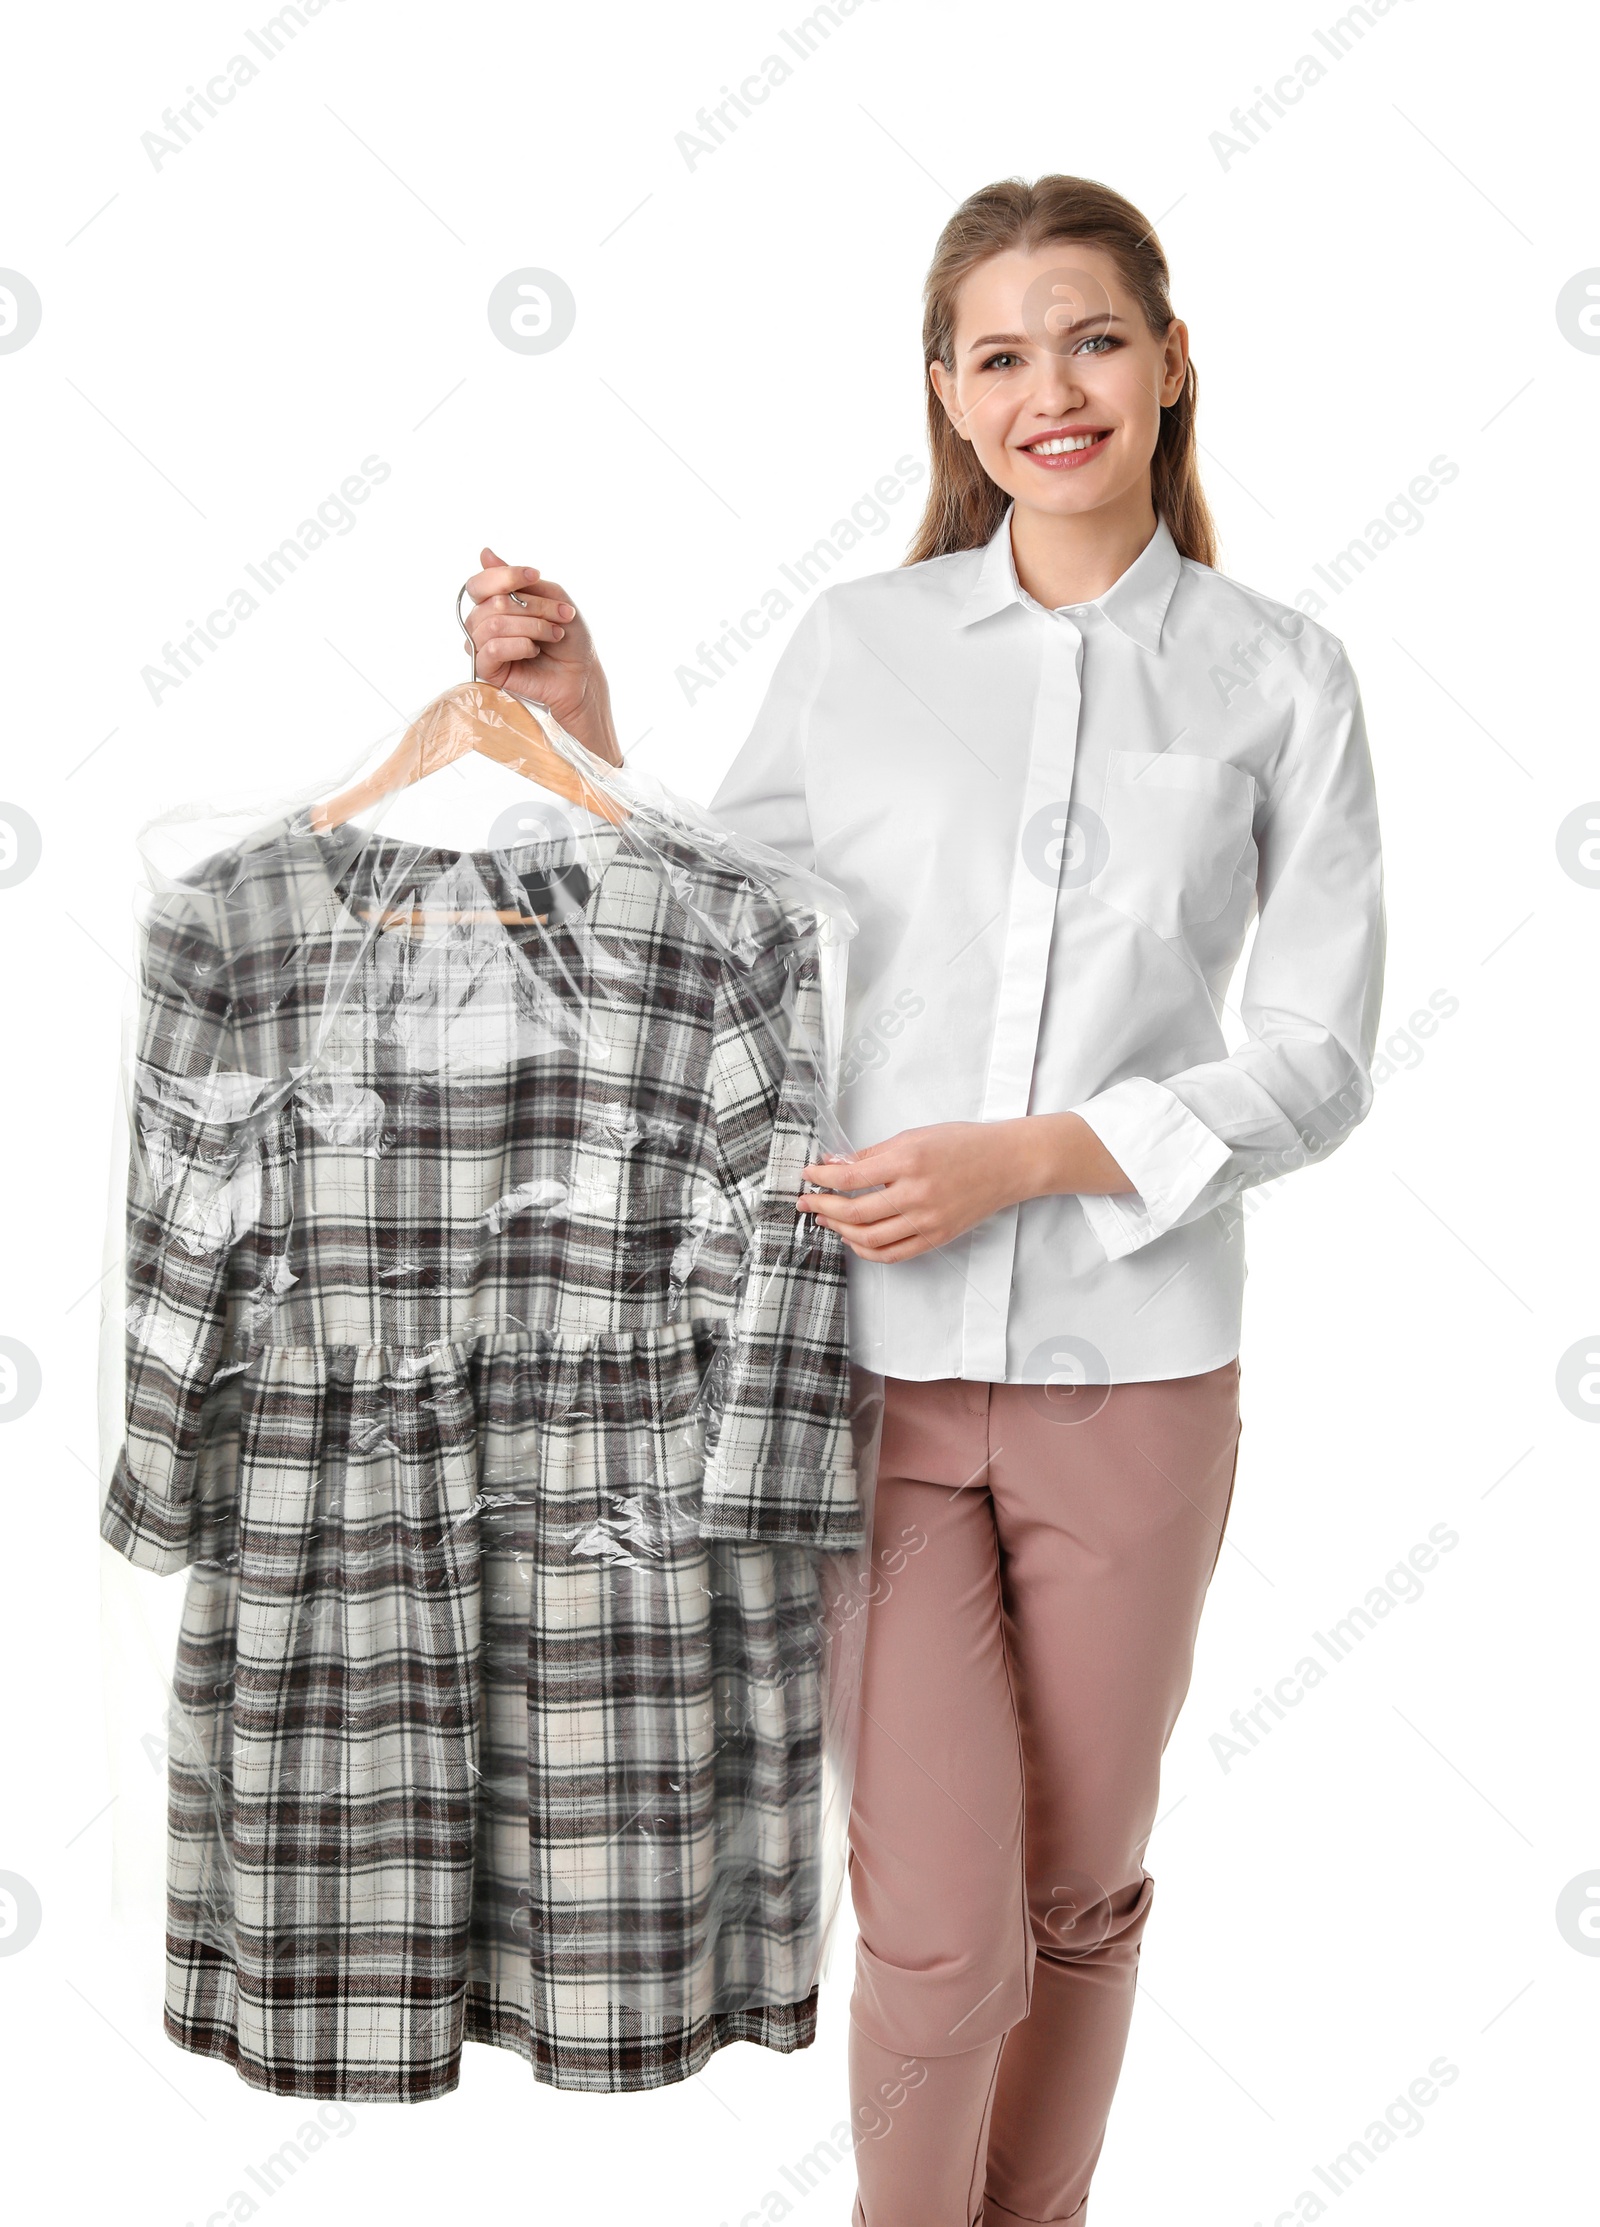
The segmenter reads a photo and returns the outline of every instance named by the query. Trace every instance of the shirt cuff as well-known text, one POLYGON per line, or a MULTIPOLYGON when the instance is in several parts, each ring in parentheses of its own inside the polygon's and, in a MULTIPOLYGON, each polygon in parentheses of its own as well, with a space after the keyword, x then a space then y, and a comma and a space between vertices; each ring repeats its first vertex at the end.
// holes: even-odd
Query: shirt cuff
POLYGON ((1136 1187, 1127 1194, 1077 1194, 1089 1227, 1109 1259, 1122 1258, 1166 1233, 1230 1156, 1230 1147, 1162 1084, 1134 1076, 1068 1109, 1087 1122, 1136 1187))
POLYGON ((102 1507, 99 1526, 100 1536, 136 1567, 168 1575, 196 1560, 194 1508, 191 1499, 171 1499, 146 1487, 135 1477, 125 1447, 119 1452, 102 1507))

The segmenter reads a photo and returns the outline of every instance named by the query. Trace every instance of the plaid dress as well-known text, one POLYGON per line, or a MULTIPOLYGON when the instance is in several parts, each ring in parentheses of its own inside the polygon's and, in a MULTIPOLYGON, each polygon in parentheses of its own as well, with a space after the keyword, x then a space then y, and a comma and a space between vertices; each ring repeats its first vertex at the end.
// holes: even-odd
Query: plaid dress
POLYGON ((167 2033, 281 2095, 418 2101, 456 2086, 464 2038, 516 2049, 546 2083, 591 2091, 647 2088, 687 2077, 734 2039, 792 2051, 813 2038, 827 1865, 856 1636, 848 1610, 864 1543, 839 1240, 793 1209, 818 1141, 819 921, 739 852, 642 814, 583 834, 576 873, 542 845, 454 855, 351 829, 319 836, 304 813, 276 821, 164 889, 143 932, 128 1213, 125 1430, 102 1512, 101 1535, 140 1567, 189 1571, 174 1680, 169 1792, 167 2033), (500 922, 535 890, 544 925, 500 922))

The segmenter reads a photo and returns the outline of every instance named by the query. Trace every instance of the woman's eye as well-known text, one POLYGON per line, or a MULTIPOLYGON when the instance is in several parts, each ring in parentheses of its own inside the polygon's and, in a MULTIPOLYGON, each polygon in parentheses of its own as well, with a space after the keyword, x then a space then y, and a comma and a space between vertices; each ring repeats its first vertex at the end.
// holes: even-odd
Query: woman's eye
MULTIPOLYGON (((1091 352, 1095 354, 1120 348, 1123 344, 1119 336, 1103 333, 1089 336, 1072 347, 1071 354, 1078 355, 1091 352)), ((1012 351, 999 351, 983 361, 981 368, 985 371, 1010 369, 1022 364, 1024 359, 1012 351)))

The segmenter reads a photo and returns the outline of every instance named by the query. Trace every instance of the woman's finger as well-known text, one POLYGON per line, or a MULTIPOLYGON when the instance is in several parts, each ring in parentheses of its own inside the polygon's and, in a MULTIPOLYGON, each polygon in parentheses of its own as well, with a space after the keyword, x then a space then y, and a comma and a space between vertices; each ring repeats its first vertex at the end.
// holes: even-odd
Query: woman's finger
POLYGON ((803 1195, 796 1201, 797 1209, 833 1226, 858 1226, 878 1223, 897 1215, 900 1210, 887 1189, 878 1189, 853 1198, 832 1193, 803 1195))
POLYGON ((497 559, 487 562, 493 553, 485 551, 486 567, 470 578, 465 587, 475 605, 491 597, 515 593, 523 594, 536 586, 543 595, 560 595, 561 591, 556 584, 543 580, 537 567, 506 565, 497 559))
POLYGON ((478 606, 497 598, 521 597, 525 604, 533 594, 542 601, 566 605, 568 618, 577 616, 573 599, 560 583, 542 575, 538 567, 505 565, 488 549, 482 553, 486 569, 473 576, 466 585, 474 605, 478 606))
POLYGON ((525 629, 532 633, 540 626, 564 628, 576 617, 573 605, 560 599, 531 597, 524 601, 508 596, 498 596, 486 599, 467 614, 466 627, 474 639, 481 640, 494 633, 513 635, 525 629))
POLYGON ((891 1209, 888 1213, 866 1220, 847 1218, 842 1209, 834 1208, 811 1217, 822 1226, 831 1228, 850 1242, 873 1245, 897 1241, 898 1237, 915 1231, 918 1225, 902 1210, 891 1209))
POLYGON ((888 1182, 904 1161, 900 1133, 872 1144, 853 1149, 845 1153, 828 1156, 803 1170, 805 1179, 833 1189, 862 1189, 888 1182))
POLYGON ((517 592, 487 598, 470 613, 468 622, 489 615, 514 615, 518 617, 528 614, 563 623, 572 620, 576 615, 574 605, 559 595, 530 590, 524 593, 517 592))
POLYGON ((887 1224, 877 1225, 866 1231, 840 1230, 838 1234, 854 1254, 863 1259, 880 1260, 898 1256, 908 1244, 918 1249, 929 1249, 935 1242, 902 1216, 887 1224))
POLYGON ((565 624, 528 614, 487 610, 472 615, 477 622, 467 628, 473 640, 482 648, 496 642, 516 643, 523 640, 555 642, 564 639, 567 630, 565 624))
POLYGON ((879 1164, 870 1166, 860 1159, 820 1162, 803 1170, 803 1179, 833 1193, 861 1191, 880 1186, 889 1180, 893 1169, 879 1164))

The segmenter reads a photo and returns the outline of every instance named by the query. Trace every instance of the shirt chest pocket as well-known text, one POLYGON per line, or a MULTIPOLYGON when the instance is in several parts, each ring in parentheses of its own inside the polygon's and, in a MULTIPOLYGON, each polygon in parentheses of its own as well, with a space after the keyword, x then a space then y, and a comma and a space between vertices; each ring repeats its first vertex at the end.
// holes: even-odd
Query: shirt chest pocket
POLYGON ((1110 758, 1103 798, 1104 857, 1089 886, 1092 894, 1145 923, 1162 937, 1176 939, 1226 911, 1240 877, 1253 887, 1255 858, 1252 828, 1256 791, 1253 777, 1226 762, 1171 752, 1115 751, 1110 758))

